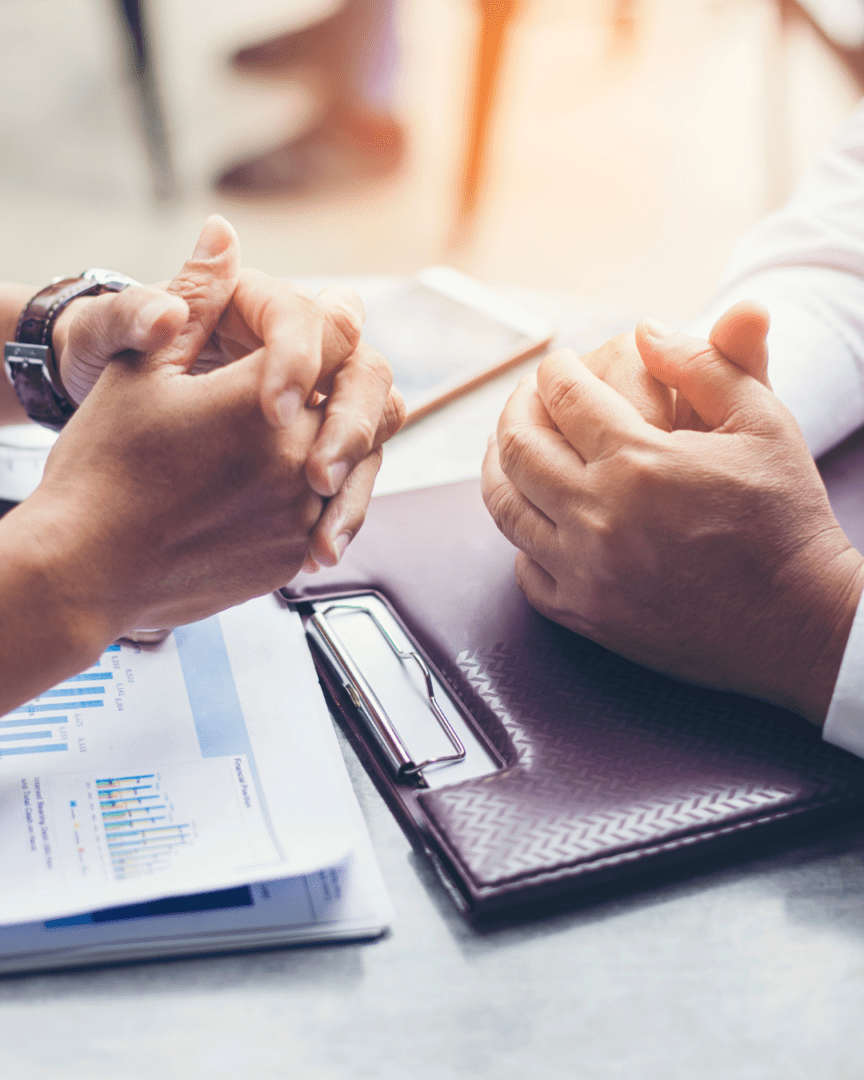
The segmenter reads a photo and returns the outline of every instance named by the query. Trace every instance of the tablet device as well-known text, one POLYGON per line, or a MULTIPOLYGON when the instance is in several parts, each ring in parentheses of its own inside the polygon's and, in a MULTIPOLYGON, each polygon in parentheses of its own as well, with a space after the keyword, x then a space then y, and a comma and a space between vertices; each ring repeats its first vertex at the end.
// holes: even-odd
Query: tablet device
POLYGON ((432 266, 420 272, 396 293, 369 307, 363 335, 365 341, 384 355, 393 369, 395 383, 405 398, 410 423, 548 346, 555 329, 545 316, 478 280, 447 266, 432 266))

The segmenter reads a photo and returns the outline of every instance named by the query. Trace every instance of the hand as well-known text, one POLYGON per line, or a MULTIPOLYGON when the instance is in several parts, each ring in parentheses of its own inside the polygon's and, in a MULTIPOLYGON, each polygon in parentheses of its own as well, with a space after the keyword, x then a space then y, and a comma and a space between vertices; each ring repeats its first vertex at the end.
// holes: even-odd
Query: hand
MULTIPOLYGON (((627 399, 648 422, 666 431, 685 429, 706 431, 706 427, 684 396, 654 377, 643 362, 639 347, 650 335, 649 327, 654 327, 662 334, 668 331, 663 325, 651 320, 644 320, 633 333, 620 335, 580 359, 591 372, 627 399)), ((704 346, 712 345, 729 360, 770 389, 767 370, 768 358, 766 339, 770 321, 768 312, 758 301, 746 300, 734 305, 717 320, 704 346)))
POLYGON ((849 544, 831 511, 825 490, 793 418, 761 382, 707 343, 642 323, 635 338, 648 375, 676 394, 676 420, 690 426, 668 431, 649 423, 622 395, 599 379, 572 353, 559 352, 542 361, 535 385, 524 380, 509 401, 484 464, 484 498, 498 526, 521 550, 515 563, 518 581, 532 605, 549 617, 631 659, 680 678, 769 700, 823 722, 864 582, 864 560, 849 544))
MULTIPOLYGON (((67 612, 99 647, 138 626, 179 625, 285 584, 306 560, 312 533, 321 516, 325 500, 309 486, 304 468, 325 421, 324 409, 300 407, 289 429, 272 427, 261 414, 260 390, 267 358, 261 348, 230 365, 193 378, 189 373, 203 345, 208 341, 234 288, 231 244, 205 259, 197 252, 167 289, 182 298, 188 313, 183 327, 166 346, 149 356, 129 353, 108 366, 51 451, 43 482, 31 498, 8 516, 8 524, 26 537, 25 548, 42 552, 55 612, 67 612)), ((358 468, 360 496, 369 500, 363 484, 372 470, 364 460, 358 468)))
POLYGON ((258 349, 265 350, 260 400, 265 417, 277 428, 289 428, 301 407, 324 399, 325 421, 307 464, 307 477, 312 487, 326 498, 335 495, 353 469, 403 424, 406 410, 400 393, 392 385, 392 372, 382 356, 360 340, 365 312, 360 296, 346 286, 329 286, 315 295, 300 287, 250 269, 240 271, 236 290, 197 362, 196 371, 223 364, 258 349))
MULTIPOLYGON (((187 281, 181 276, 163 288, 144 286, 93 298, 80 298, 68 306, 56 323, 54 337, 61 377, 72 398, 81 404, 110 360, 129 349, 146 353, 168 346, 184 326, 188 312, 183 297, 196 287, 196 276, 215 258, 221 267, 217 294, 211 293, 220 315, 195 359, 194 372, 204 372, 263 349, 260 395, 263 412, 274 427, 289 428, 300 408, 325 396, 325 421, 305 466, 310 485, 324 497, 336 495, 348 475, 402 425, 405 415, 404 401, 392 385, 392 374, 384 358, 360 341, 364 312, 361 299, 350 289, 335 286, 322 290, 317 297, 297 286, 239 266, 239 243, 232 227, 216 215, 208 220, 188 267, 193 276, 187 281)), ((322 559, 333 555, 322 547, 322 559)))

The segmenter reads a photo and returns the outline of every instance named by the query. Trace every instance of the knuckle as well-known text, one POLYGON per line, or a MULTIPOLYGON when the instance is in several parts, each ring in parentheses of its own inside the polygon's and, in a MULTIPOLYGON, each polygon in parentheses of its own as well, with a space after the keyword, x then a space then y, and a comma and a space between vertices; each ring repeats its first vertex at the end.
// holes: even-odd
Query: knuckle
POLYGON ((357 439, 360 445, 367 450, 371 450, 377 434, 378 426, 371 416, 367 414, 363 414, 355 419, 354 424, 357 439))
POLYGON ((655 453, 645 446, 629 444, 620 449, 618 455, 618 462, 632 486, 643 487, 655 481, 657 477, 657 462, 655 453))
POLYGON ((393 385, 393 375, 391 367, 382 354, 365 343, 361 342, 355 351, 351 362, 361 370, 366 381, 377 386, 385 396, 393 385))
POLYGON ((569 372, 563 371, 558 367, 549 372, 548 376, 544 381, 544 402, 553 419, 557 416, 565 415, 581 409, 585 399, 585 391, 581 384, 572 378, 569 372))
POLYGON ((328 411, 327 419, 331 430, 343 432, 350 437, 351 445, 357 448, 355 452, 359 459, 363 457, 372 449, 378 430, 378 422, 367 412, 357 413, 347 404, 338 405, 334 404, 328 411))
POLYGON ((321 307, 321 301, 317 301, 324 318, 328 321, 336 339, 337 348, 344 356, 353 352, 360 342, 362 331, 362 321, 358 313, 340 304, 329 303, 321 307))
POLYGON ((373 476, 377 474, 383 461, 383 450, 381 447, 377 447, 368 454, 366 459, 369 463, 369 468, 374 470, 373 476))
POLYGON ((518 586, 532 607, 542 615, 556 622, 562 622, 563 611, 557 600, 557 588, 554 595, 545 595, 538 587, 535 567, 530 558, 523 552, 519 552, 514 563, 515 578, 518 586))
POLYGON ((184 267, 168 286, 168 291, 178 295, 188 303, 202 302, 208 299, 208 287, 211 283, 207 276, 197 274, 188 267, 184 267))
POLYGON ((521 515, 521 508, 518 498, 510 485, 502 482, 488 489, 484 487, 483 496, 486 507, 501 532, 506 536, 511 537, 518 528, 521 515))
POLYGON ((525 460, 530 461, 533 456, 535 441, 533 426, 524 423, 507 425, 498 435, 498 445, 499 459, 502 470, 508 477, 519 471, 525 460))
POLYGON ((383 440, 387 440, 401 428, 407 419, 407 409, 404 399, 398 389, 393 386, 385 402, 382 422, 383 440))
POLYGON ((703 347, 697 350, 685 352, 680 361, 679 368, 682 380, 697 380, 702 381, 708 376, 726 366, 728 362, 717 351, 711 344, 706 342, 703 347))

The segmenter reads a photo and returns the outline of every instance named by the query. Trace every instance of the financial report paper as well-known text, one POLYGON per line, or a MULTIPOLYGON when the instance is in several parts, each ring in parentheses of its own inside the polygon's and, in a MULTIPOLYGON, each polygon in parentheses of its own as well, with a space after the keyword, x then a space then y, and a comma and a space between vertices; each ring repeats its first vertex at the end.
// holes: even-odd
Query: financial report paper
POLYGON ((346 802, 344 770, 298 616, 269 595, 177 631, 157 646, 114 644, 93 666, 0 718, 0 925, 48 920, 125 905, 287 879, 297 880, 326 868, 344 866, 357 844, 357 821, 346 802))

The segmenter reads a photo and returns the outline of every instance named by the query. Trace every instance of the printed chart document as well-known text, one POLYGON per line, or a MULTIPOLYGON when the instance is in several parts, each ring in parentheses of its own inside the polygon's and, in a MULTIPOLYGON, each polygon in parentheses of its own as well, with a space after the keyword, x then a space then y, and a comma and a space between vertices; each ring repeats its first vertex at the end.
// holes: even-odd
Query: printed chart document
POLYGON ((169 937, 182 952, 203 935, 233 939, 223 947, 239 947, 241 942, 330 936, 383 930, 390 917, 386 896, 311 661, 300 618, 270 595, 176 631, 159 646, 115 644, 91 667, 0 719, 0 851, 5 871, 0 880, 0 971, 17 955, 52 948, 68 949, 150 942, 158 954, 169 937))
POLYGON ((360 834, 355 850, 345 864, 294 878, 109 909, 67 918, 0 927, 0 974, 121 960, 370 937, 380 936, 392 920, 392 911, 369 838, 352 790, 350 794, 360 834))

